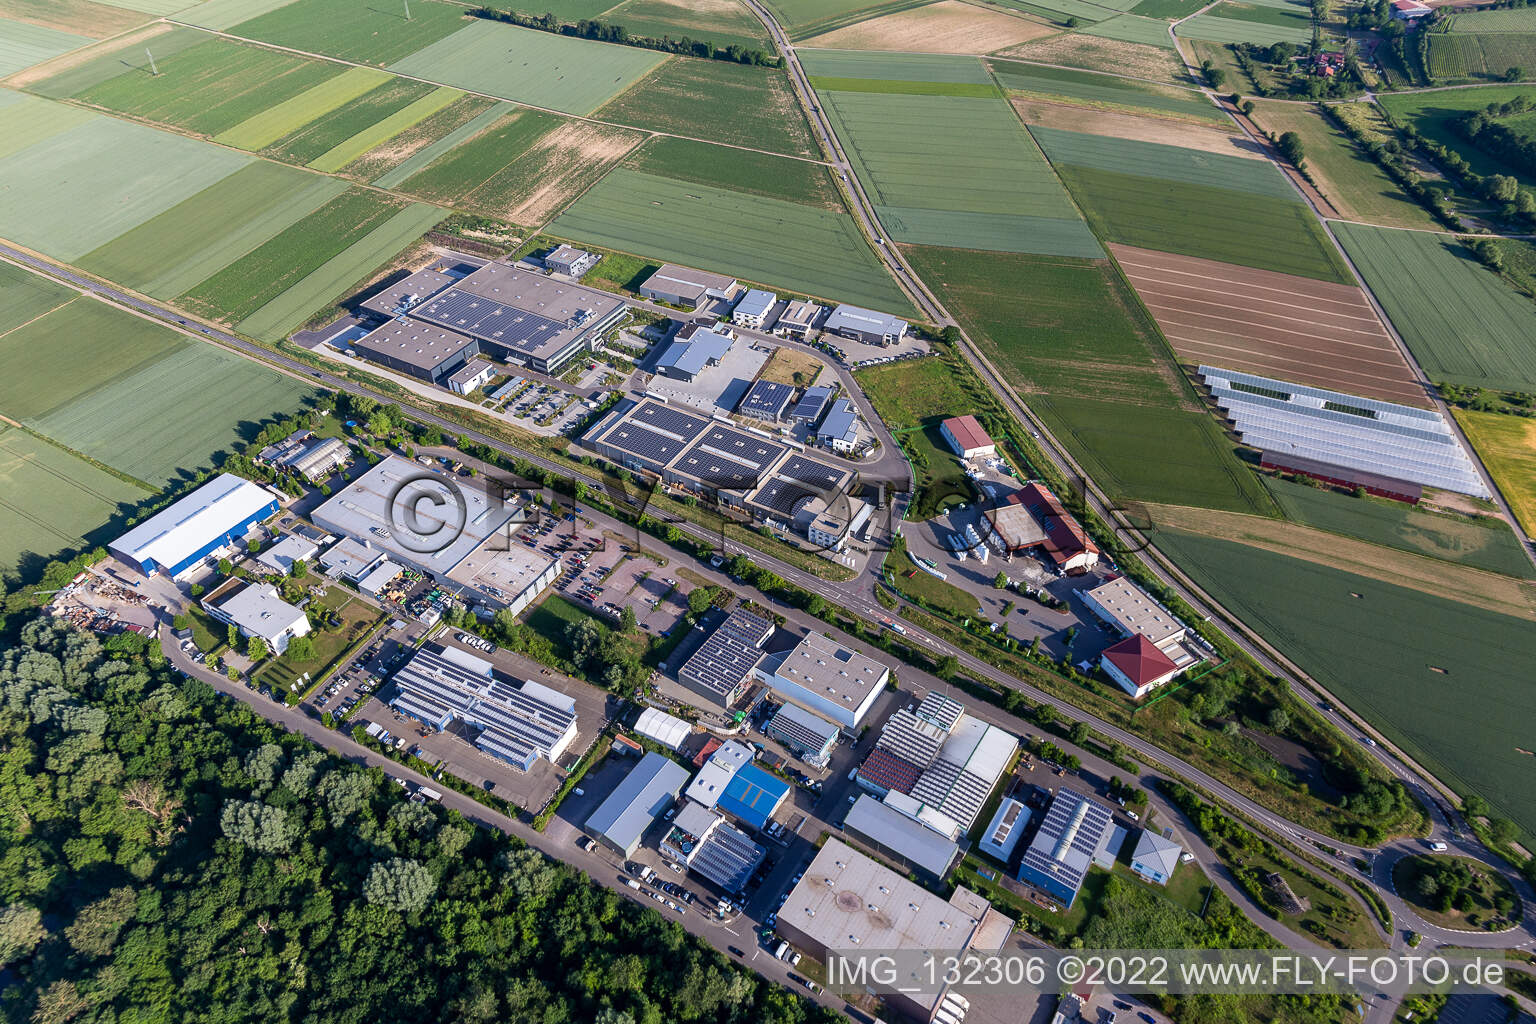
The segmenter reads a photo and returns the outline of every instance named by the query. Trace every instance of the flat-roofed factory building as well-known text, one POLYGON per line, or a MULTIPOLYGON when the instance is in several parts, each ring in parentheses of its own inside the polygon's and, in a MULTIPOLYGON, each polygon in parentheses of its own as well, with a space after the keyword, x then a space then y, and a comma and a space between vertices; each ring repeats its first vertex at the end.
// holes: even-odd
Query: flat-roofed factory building
POLYGON ((652 274, 638 290, 642 297, 691 310, 695 310, 713 300, 729 301, 737 289, 737 281, 727 276, 666 263, 652 274))
POLYGON ((910 326, 906 321, 888 314, 850 305, 844 304, 836 307, 826 320, 824 328, 827 332, 849 339, 869 344, 885 346, 900 344, 910 326))
POLYGON ((1112 813, 1109 807, 1080 793, 1062 787, 1054 798, 1036 835, 1026 851, 1017 876, 1019 880, 1042 890, 1068 907, 1072 905, 1089 869, 1106 844, 1111 833, 1112 813))
POLYGON ((851 732, 857 731, 891 676, 889 668, 818 633, 809 633, 789 650, 768 655, 754 670, 754 675, 782 699, 805 708, 851 732))
POLYGON ((147 576, 163 573, 179 581, 229 549, 255 525, 278 513, 280 506, 276 496, 261 485, 224 472, 109 543, 108 550, 128 566, 147 576))
POLYGON ((672 806, 689 778, 688 770, 666 757, 653 751, 647 753, 587 819, 585 829, 589 835, 623 857, 631 857, 638 848, 645 832, 666 809, 672 806))
POLYGON ((739 415, 766 423, 776 423, 783 418, 795 390, 790 384, 767 380, 757 380, 744 394, 735 411, 739 415))
POLYGON ((771 621, 739 607, 725 619, 684 664, 678 674, 680 682, 712 704, 724 708, 729 707, 741 697, 774 627, 771 621))

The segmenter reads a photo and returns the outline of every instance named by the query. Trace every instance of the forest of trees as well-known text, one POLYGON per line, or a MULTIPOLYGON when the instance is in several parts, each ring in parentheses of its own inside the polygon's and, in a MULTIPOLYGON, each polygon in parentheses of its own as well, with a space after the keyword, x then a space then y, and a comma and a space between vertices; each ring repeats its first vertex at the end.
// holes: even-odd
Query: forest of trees
POLYGON ((349 765, 167 667, 157 648, 136 638, 109 641, 40 618, 27 623, 0 662, 0 960, 3 1019, 38 1022, 474 1021, 721 1022, 832 1022, 837 1017, 735 965, 653 911, 639 907, 505 835, 486 832, 438 806, 412 803, 379 772, 349 765))

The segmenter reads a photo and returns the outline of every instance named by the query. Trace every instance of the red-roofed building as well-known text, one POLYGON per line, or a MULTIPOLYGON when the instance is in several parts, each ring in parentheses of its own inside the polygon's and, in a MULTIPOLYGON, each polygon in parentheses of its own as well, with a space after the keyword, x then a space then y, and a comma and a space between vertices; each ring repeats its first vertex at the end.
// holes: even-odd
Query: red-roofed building
POLYGON ((995 455, 995 444, 974 415, 967 415, 945 419, 941 425, 941 433, 951 448, 963 459, 995 455))
POLYGON ((864 787, 882 796, 893 790, 905 794, 910 793, 922 772, 922 767, 881 747, 875 747, 859 769, 856 777, 864 787))
POLYGON ((1137 699, 1178 675, 1180 668, 1144 635, 1136 634, 1107 648, 1101 656, 1101 666, 1114 681, 1137 699))
POLYGON ((711 736, 693 757, 692 762, 696 768, 702 768, 711 755, 723 745, 723 741, 716 737, 711 736))
POLYGON ((1007 496, 999 506, 986 512, 985 516, 998 540, 1009 554, 1037 548, 1062 572, 1083 572, 1097 564, 1100 552, 1073 517, 1067 512, 1054 494, 1038 483, 1030 483, 1007 496), (1031 524, 1020 519, 1020 509, 1028 515, 1038 529, 1030 530, 1031 524))
POLYGON ((1391 7, 1391 17, 1400 21, 1412 22, 1427 16, 1431 13, 1431 8, 1415 0, 1393 0, 1391 7))

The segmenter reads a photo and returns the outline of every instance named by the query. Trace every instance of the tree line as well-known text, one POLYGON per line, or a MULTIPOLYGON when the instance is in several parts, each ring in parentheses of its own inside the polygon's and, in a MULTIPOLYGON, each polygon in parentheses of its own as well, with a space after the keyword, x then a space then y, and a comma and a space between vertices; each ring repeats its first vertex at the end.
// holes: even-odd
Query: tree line
POLYGON ((472 16, 551 33, 705 59, 711 59, 747 65, 779 67, 779 58, 770 52, 737 44, 717 48, 708 40, 695 40, 688 36, 660 38, 630 35, 624 26, 585 18, 574 22, 563 22, 553 14, 531 15, 509 10, 480 7, 470 12, 472 16))

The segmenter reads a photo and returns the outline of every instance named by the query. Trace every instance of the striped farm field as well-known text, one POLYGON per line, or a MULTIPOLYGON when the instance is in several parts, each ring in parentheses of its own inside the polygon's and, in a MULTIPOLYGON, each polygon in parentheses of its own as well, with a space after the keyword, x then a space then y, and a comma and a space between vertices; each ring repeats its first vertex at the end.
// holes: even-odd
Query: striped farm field
POLYGON ((435 86, 391 76, 357 97, 307 122, 301 127, 283 136, 262 150, 263 155, 299 165, 307 165, 358 134, 367 131, 380 121, 432 93, 435 86))
MULTIPOLYGON (((94 114, 86 120, 0 157, 0 180, 6 184, 5 202, 0 203, 0 235, 69 263, 241 169, 251 159, 225 149, 149 127, 94 114)), ((49 108, 69 110, 45 100, 49 108)), ((13 108, 0 108, 0 118, 13 108)))
POLYGON ((84 256, 77 264, 89 272, 162 300, 175 298, 320 207, 345 189, 345 182, 258 160, 84 256))
POLYGON ((135 70, 143 77, 152 77, 147 49, 154 55, 156 63, 209 41, 208 35, 195 29, 154 22, 115 38, 97 44, 65 61, 46 64, 24 74, 14 76, 10 84, 54 99, 77 96, 86 90, 135 70))
POLYGON ((769 0, 769 4, 791 39, 799 40, 896 11, 922 6, 928 0, 769 0))
POLYGON ((394 188, 485 131, 519 107, 506 101, 496 101, 474 96, 467 96, 387 145, 375 150, 350 167, 349 172, 360 177, 369 178, 379 187, 394 188))
POLYGON ((1432 381, 1513 391, 1536 391, 1536 305, 1484 268, 1462 244, 1450 236, 1421 232, 1406 232, 1340 223, 1332 228, 1418 362, 1432 381))
POLYGON ((990 85, 992 81, 984 64, 976 57, 957 55, 914 53, 888 53, 854 50, 814 49, 806 48, 797 51, 807 75, 827 79, 865 79, 896 82, 973 84, 990 85))
POLYGON ((1071 17, 1089 23, 1105 21, 1124 13, 1135 5, 1125 0, 1115 0, 1101 3, 1090 0, 998 0, 999 5, 1024 13, 1037 15, 1064 25, 1071 17))
MULTIPOLYGON (((618 6, 605 10, 602 21, 623 26, 630 36, 674 39, 684 37, 707 40, 718 49, 736 45, 772 53, 772 45, 766 30, 743 3, 700 3, 694 0, 623 0, 618 6)), ((529 0, 527 6, 540 7, 536 0, 529 0)))
POLYGON ((354 100, 389 80, 385 73, 370 68, 352 67, 282 102, 263 110, 215 136, 215 141, 228 146, 253 151, 264 149, 291 133, 337 108, 354 100))
POLYGON ((1456 409, 1452 412, 1487 468, 1496 485, 1527 534, 1536 533, 1536 421, 1511 415, 1456 409))
POLYGON ((646 50, 558 35, 476 19, 458 31, 393 63, 390 69, 401 74, 535 106, 581 115, 588 114, 623 92, 665 59, 664 55, 646 50))
MULTIPOLYGON (((1482 32, 1475 34, 1452 31, 1431 33, 1427 38, 1428 50, 1427 63, 1430 74, 1437 80, 1479 79, 1489 81, 1504 81, 1509 67, 1526 68, 1536 64, 1536 32, 1482 32)), ((1512 11, 1491 13, 1522 13, 1512 11)))
POLYGON ((206 0, 177 13, 177 20, 217 31, 224 31, 295 1, 293 0, 206 0))
POLYGON ((656 175, 841 211, 844 205, 829 168, 822 164, 783 158, 766 157, 761 154, 672 137, 655 137, 631 154, 623 164, 628 168, 656 175))
POLYGON ((826 92, 820 93, 823 109, 839 132, 853 166, 893 236, 899 241, 1085 257, 1102 256, 1102 251, 1053 172, 1003 99, 826 92))
MULTIPOLYGON (((1176 34, 1182 38, 1195 39, 1223 44, 1248 43, 1259 46, 1270 46, 1283 42, 1303 45, 1311 39, 1311 25, 1276 25, 1220 16, 1215 13, 1205 13, 1178 24, 1175 29, 1176 34)), ((1227 4, 1214 10, 1219 11, 1227 4)))
POLYGON ((62 284, 51 279, 39 276, 8 263, 0 263, 0 337, 5 334, 71 301, 77 294, 62 284))
POLYGON ((186 6, 183 0, 106 0, 113 6, 157 16, 165 16, 173 14, 181 10, 186 6))
POLYGON ((319 171, 336 172, 349 165, 367 153, 386 143, 456 102, 465 95, 461 91, 447 87, 439 87, 338 143, 325 153, 309 162, 309 166, 319 171))
POLYGON ((0 17, 0 78, 33 66, 92 42, 88 37, 22 21, 0 17))
POLYGON ((1071 68, 1125 75, 1149 81, 1187 86, 1194 85, 1187 68, 1175 50, 1160 46, 1141 44, 1074 33, 1063 33, 1010 48, 998 56, 1071 68))
POLYGON ((1080 30, 1086 35, 1100 37, 1129 43, 1173 49, 1174 43, 1168 31, 1168 24, 1160 20, 1142 17, 1132 14, 1123 14, 1080 30))
POLYGON ((1536 11, 1528 8, 1516 8, 1503 10, 1488 9, 1484 10, 1458 10, 1450 16, 1449 31, 1453 32, 1474 34, 1493 33, 1536 33, 1536 11))
POLYGON ((906 298, 870 250, 850 215, 790 202, 751 195, 619 168, 607 175, 550 225, 549 231, 558 236, 729 274, 745 280, 906 315, 912 312, 906 298), (732 230, 700 230, 699 225, 728 224, 732 230))
POLYGON ((396 61, 459 30, 465 23, 466 8, 436 0, 410 0, 408 21, 405 3, 359 3, 355 0, 294 0, 228 28, 233 35, 300 50, 380 66, 396 61))
POLYGON ((831 48, 907 52, 976 54, 994 51, 1054 33, 1055 29, 1043 19, 1021 17, 999 10, 987 10, 960 0, 938 0, 923 6, 900 11, 845 27, 807 40, 805 45, 831 48))
POLYGON ((1299 202, 1296 190, 1270 162, 1211 153, 1187 148, 1036 126, 1031 126, 1030 131, 1053 163, 1158 178, 1186 184, 1217 187, 1299 202))
POLYGON ((989 61, 999 82, 1005 90, 1047 97, 1086 106, 1149 113, 1161 116, 1228 125, 1231 120, 1204 95, 1198 91, 1104 74, 1030 64, 1002 59, 989 61))
MULTIPOLYGON (((339 76, 343 70, 340 66, 193 33, 204 41, 174 53, 154 55, 158 76, 137 68, 124 69, 118 62, 114 76, 71 94, 77 99, 105 109, 172 126, 200 135, 217 136, 273 107, 279 107, 339 76)), ((137 60, 145 57, 141 50, 131 55, 137 60)))

